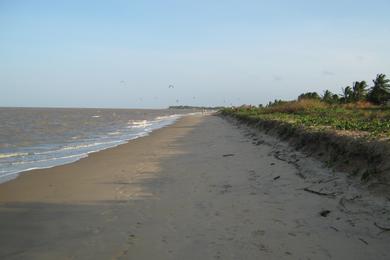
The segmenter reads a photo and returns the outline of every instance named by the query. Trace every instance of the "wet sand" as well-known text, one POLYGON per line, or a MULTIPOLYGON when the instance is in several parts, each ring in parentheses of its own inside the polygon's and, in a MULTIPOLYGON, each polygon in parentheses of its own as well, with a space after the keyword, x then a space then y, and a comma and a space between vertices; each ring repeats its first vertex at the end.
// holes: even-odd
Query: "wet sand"
POLYGON ((13 181, 0 185, 0 259, 7 259, 365 259, 389 259, 390 232, 383 229, 390 226, 389 215, 390 201, 386 197, 368 192, 366 188, 348 179, 344 173, 333 172, 323 167, 321 163, 293 150, 287 145, 271 137, 215 116, 190 116, 182 119, 172 126, 156 131, 149 136, 135 140, 115 148, 92 154, 88 157, 72 164, 28 172, 13 181))

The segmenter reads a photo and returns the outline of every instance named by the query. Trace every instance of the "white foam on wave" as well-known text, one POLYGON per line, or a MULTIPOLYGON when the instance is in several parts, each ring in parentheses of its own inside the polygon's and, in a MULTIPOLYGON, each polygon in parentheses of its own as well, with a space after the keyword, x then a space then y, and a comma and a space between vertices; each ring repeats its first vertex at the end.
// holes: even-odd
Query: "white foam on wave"
POLYGON ((115 141, 102 142, 98 142, 83 144, 77 144, 69 145, 62 147, 58 149, 40 152, 35 152, 31 154, 34 155, 44 155, 51 154, 63 151, 71 150, 75 150, 79 149, 92 147, 101 145, 105 145, 109 144, 116 143, 120 142, 120 140, 113 140, 115 141))
POLYGON ((172 114, 174 115, 160 116, 156 117, 156 120, 160 120, 169 119, 177 118, 183 116, 182 114, 172 114))
MULTIPOLYGON (((92 152, 77 154, 67 156, 57 157, 49 158, 40 160, 28 161, 15 162, 11 162, 10 165, 17 165, 32 164, 37 163, 48 162, 52 161, 68 159, 81 157, 88 154, 93 152, 95 151, 90 151, 92 152)), ((97 149, 95 152, 98 151, 97 149)))
POLYGON ((145 128, 153 124, 151 123, 153 122, 146 120, 130 120, 128 123, 127 129, 128 128, 145 128))
POLYGON ((116 131, 107 133, 109 135, 118 135, 123 133, 120 131, 116 131))
POLYGON ((28 155, 28 153, 0 153, 0 159, 5 158, 17 157, 22 156, 28 155))
MULTIPOLYGON (((29 153, 6 153, 0 154, 0 158, 8 158, 20 156, 24 156, 24 161, 12 161, 0 163, 0 183, 10 180, 17 177, 19 173, 35 169, 42 169, 54 167, 60 165, 71 163, 88 156, 88 154, 114 147, 140 137, 148 136, 152 131, 172 124, 181 117, 185 116, 185 114, 173 114, 175 115, 159 116, 152 120, 130 120, 127 127, 124 127, 130 130, 124 132, 117 131, 109 132, 105 134, 107 138, 119 138, 115 140, 103 141, 95 141, 91 143, 77 143, 64 146, 54 150, 29 153), (8 165, 11 168, 1 169, 2 166, 8 165), (130 129, 134 128, 134 132, 130 129)), ((102 136, 103 140, 106 137, 102 136)))
MULTIPOLYGON (((120 142, 120 140, 112 140, 114 141, 102 142, 98 142, 83 144, 78 144, 70 145, 60 148, 62 149, 54 150, 57 151, 70 150, 74 150, 83 148, 87 148, 101 145, 105 145, 112 144, 120 142)), ((43 154, 41 153, 34 153, 37 154, 43 154)), ((47 152, 42 152, 45 153, 49 153, 47 152)), ((54 151, 50 151, 51 153, 54 151)))

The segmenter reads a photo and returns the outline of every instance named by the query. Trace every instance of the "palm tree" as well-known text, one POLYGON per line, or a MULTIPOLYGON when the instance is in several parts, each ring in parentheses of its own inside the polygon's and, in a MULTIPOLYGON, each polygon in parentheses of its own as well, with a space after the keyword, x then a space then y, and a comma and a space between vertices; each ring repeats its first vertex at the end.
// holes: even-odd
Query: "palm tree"
POLYGON ((333 94, 332 97, 333 103, 337 103, 336 104, 340 102, 340 100, 339 95, 335 94, 333 94))
POLYGON ((331 91, 327 90, 326 90, 323 95, 322 97, 322 101, 332 104, 337 103, 338 101, 338 95, 332 93, 331 91))
POLYGON ((352 88, 350 86, 346 86, 348 87, 342 88, 342 99, 341 97, 342 102, 347 103, 352 101, 353 93, 352 88))
POLYGON ((367 94, 367 83, 364 81, 356 81, 358 82, 354 82, 353 85, 352 92, 353 90, 352 97, 353 101, 360 101, 365 99, 367 94))
POLYGON ((321 99, 321 97, 317 94, 319 93, 313 92, 306 92, 308 93, 304 93, 298 96, 298 100, 307 99, 321 99))
POLYGON ((390 80, 386 79, 386 75, 384 74, 378 74, 375 80, 373 80, 374 85, 370 90, 368 94, 368 100, 374 103, 379 104, 385 104, 390 98, 390 80))
POLYGON ((324 93, 322 97, 322 101, 323 99, 325 101, 330 99, 332 95, 332 92, 328 90, 327 90, 325 91, 324 92, 324 93))
POLYGON ((323 101, 330 104, 337 104, 339 101, 339 96, 336 94, 335 94, 328 90, 325 90, 324 95, 322 97, 322 101, 323 101))

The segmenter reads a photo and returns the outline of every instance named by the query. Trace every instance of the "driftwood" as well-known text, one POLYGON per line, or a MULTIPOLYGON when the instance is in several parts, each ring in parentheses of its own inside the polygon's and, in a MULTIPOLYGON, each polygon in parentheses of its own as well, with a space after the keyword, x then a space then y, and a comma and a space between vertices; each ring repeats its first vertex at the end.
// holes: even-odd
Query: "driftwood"
POLYGON ((364 244, 368 245, 368 242, 361 238, 358 239, 364 243, 364 244))
POLYGON ((236 154, 224 154, 223 157, 227 157, 234 156, 236 154))
POLYGON ((335 228, 334 226, 330 226, 330 228, 331 228, 337 232, 339 232, 339 229, 335 228))
POLYGON ((303 190, 307 192, 309 192, 317 195, 330 197, 334 197, 336 195, 333 193, 325 193, 313 190, 308 188, 304 188, 303 190))
POLYGON ((331 178, 326 180, 321 180, 317 182, 319 183, 326 183, 339 179, 339 177, 333 177, 335 178, 331 178))

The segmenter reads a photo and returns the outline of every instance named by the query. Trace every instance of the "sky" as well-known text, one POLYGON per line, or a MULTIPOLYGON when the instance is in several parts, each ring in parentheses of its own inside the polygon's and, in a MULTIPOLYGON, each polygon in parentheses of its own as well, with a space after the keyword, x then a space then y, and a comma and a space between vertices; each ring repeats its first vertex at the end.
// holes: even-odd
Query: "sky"
POLYGON ((40 1, 0 0, 0 106, 49 107, 153 108, 164 108, 170 105, 221 106, 248 104, 265 104, 274 99, 294 99, 302 92, 315 91, 321 94, 326 89, 339 93, 341 89, 355 81, 365 80, 371 84, 377 73, 390 74, 390 0, 331 0, 217 1, 184 1, 149 1, 145 0, 113 1, 40 1))

